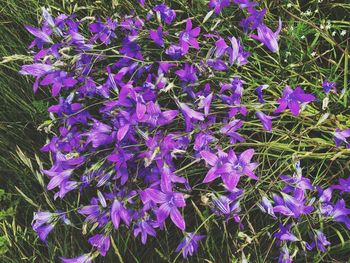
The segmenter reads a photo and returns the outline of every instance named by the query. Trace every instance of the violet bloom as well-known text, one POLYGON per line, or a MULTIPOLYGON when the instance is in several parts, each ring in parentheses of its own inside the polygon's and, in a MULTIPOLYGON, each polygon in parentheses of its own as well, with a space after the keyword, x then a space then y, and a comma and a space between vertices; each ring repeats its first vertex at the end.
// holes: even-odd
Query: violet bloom
POLYGON ((137 237, 140 233, 141 235, 141 240, 142 244, 146 244, 148 235, 155 237, 156 235, 156 231, 153 229, 159 225, 157 223, 150 220, 141 220, 136 223, 135 222, 134 231, 134 236, 137 237))
POLYGON ((346 179, 339 179, 339 184, 337 185, 331 185, 332 189, 336 189, 341 191, 341 195, 342 194, 345 192, 350 192, 350 176, 346 179))
POLYGON ((326 249, 325 247, 331 244, 327 239, 323 232, 320 230, 316 230, 316 235, 313 236, 313 240, 311 244, 307 243, 306 244, 306 248, 309 250, 311 250, 316 247, 319 250, 324 253, 325 251, 326 253, 326 249))
POLYGON ((154 11, 160 14, 161 19, 167 24, 169 25, 176 17, 176 12, 167 6, 167 5, 163 3, 158 5, 153 8, 154 11))
POLYGON ((221 177, 227 189, 231 190, 235 189, 238 183, 241 176, 246 175, 252 179, 257 180, 257 176, 252 171, 257 167, 258 163, 251 163, 250 161, 254 154, 254 149, 249 149, 241 153, 238 158, 231 148, 228 153, 219 150, 217 155, 207 151, 201 151, 200 153, 202 157, 211 168, 206 175, 202 183, 207 183, 212 181, 219 177, 221 177))
POLYGON ((60 257, 60 259, 61 259, 63 263, 92 263, 93 258, 92 254, 88 253, 90 254, 84 254, 78 257, 74 258, 68 258, 60 257))
POLYGON ((30 33, 36 37, 36 42, 39 46, 40 49, 44 43, 53 43, 51 38, 50 35, 52 31, 49 28, 45 27, 41 30, 37 28, 35 28, 29 25, 26 25, 25 27, 30 33))
POLYGON ((270 215, 275 219, 277 218, 274 213, 272 204, 270 200, 265 196, 263 196, 262 199, 261 204, 258 204, 258 205, 262 212, 266 213, 270 215))
POLYGON ((263 98, 263 94, 262 92, 263 90, 268 88, 268 85, 261 85, 257 87, 256 90, 255 90, 258 96, 258 100, 261 104, 265 103, 264 99, 263 98))
POLYGON ((110 211, 112 222, 113 224, 115 229, 118 229, 120 224, 120 222, 122 219, 124 223, 128 226, 130 225, 132 218, 132 212, 125 208, 124 204, 120 201, 116 199, 113 202, 111 209, 111 213, 110 211))
POLYGON ((192 22, 190 18, 188 18, 186 23, 186 27, 185 31, 180 32, 179 39, 180 37, 180 45, 183 53, 188 53, 189 47, 190 46, 194 47, 195 49, 199 49, 199 44, 196 38, 197 37, 199 36, 201 29, 200 31, 200 27, 195 27, 197 28, 192 29, 192 22))
POLYGON ((165 191, 165 192, 151 188, 147 188, 147 189, 143 191, 146 201, 149 200, 153 201, 155 203, 160 204, 160 207, 156 210, 157 220, 159 224, 163 224, 169 216, 175 225, 181 230, 185 230, 185 221, 178 208, 186 206, 183 194, 170 191, 165 191))
POLYGON ((273 235, 278 239, 277 245, 279 245, 281 241, 290 241, 294 242, 299 240, 298 239, 295 235, 290 232, 290 227, 291 229, 292 224, 289 224, 285 226, 282 224, 280 224, 279 227, 279 231, 273 235))
POLYGON ((198 242, 204 238, 206 236, 202 235, 198 235, 193 232, 188 232, 190 233, 185 233, 185 236, 178 246, 175 251, 178 252, 182 251, 183 258, 187 258, 189 254, 191 257, 198 249, 198 242))
POLYGON ((72 77, 66 72, 62 71, 56 71, 56 72, 46 75, 44 79, 39 83, 42 85, 52 85, 52 96, 57 96, 59 93, 62 87, 71 88, 69 87, 74 87, 74 86, 78 81, 76 80, 72 77))
POLYGON ((292 259, 289 254, 289 252, 287 246, 283 246, 280 252, 280 255, 278 259, 278 263, 292 263, 292 259))
POLYGON ((333 90, 334 93, 336 93, 336 82, 331 82, 327 80, 324 80, 323 84, 322 82, 322 86, 323 88, 325 93, 327 93, 331 90, 333 90))
POLYGON ((290 216, 294 218, 298 218, 302 215, 311 213, 314 209, 313 206, 304 204, 304 196, 292 196, 288 194, 281 192, 283 198, 275 194, 273 195, 274 203, 273 213, 280 213, 286 216, 290 216))
POLYGON ((300 112, 300 105, 304 103, 312 102, 316 99, 313 95, 305 93, 299 85, 295 90, 294 90, 288 86, 286 86, 283 91, 283 96, 276 101, 280 104, 279 105, 278 107, 275 111, 275 113, 279 113, 283 111, 288 107, 291 111, 294 116, 298 116, 300 112))
POLYGON ((250 52, 248 52, 244 51, 244 48, 242 44, 241 46, 240 40, 233 36, 230 38, 229 39, 231 43, 231 47, 229 47, 228 46, 227 51, 229 55, 229 61, 232 66, 234 64, 232 63, 236 63, 239 66, 247 64, 248 62, 247 58, 250 56, 250 52))
POLYGON ((265 8, 259 11, 253 8, 248 9, 248 10, 250 14, 247 18, 243 19, 242 20, 239 25, 243 27, 243 30, 246 34, 248 31, 249 25, 251 25, 251 30, 255 30, 256 29, 261 25, 263 25, 263 20, 266 13, 267 9, 265 8))
POLYGON ((45 242, 46 239, 49 233, 53 230, 55 225, 58 221, 58 220, 62 220, 65 224, 70 224, 70 222, 66 216, 65 214, 61 213, 41 212, 35 212, 34 215, 33 219, 32 224, 31 223, 33 229, 38 235, 41 240, 45 242))
POLYGON ((86 145, 88 145, 91 141, 93 148, 98 148, 98 147, 112 143, 114 140, 112 133, 112 128, 106 124, 103 123, 97 120, 92 120, 94 121, 93 126, 91 130, 83 134, 83 136, 87 136, 86 145))
POLYGON ((276 31, 277 32, 274 32, 269 28, 266 25, 262 24, 257 27, 258 35, 253 35, 255 34, 250 35, 250 37, 257 40, 261 42, 271 51, 275 53, 279 51, 278 41, 279 37, 279 34, 282 28, 282 22, 279 18, 279 25, 276 31))
POLYGON ((19 72, 20 74, 25 75, 31 75, 35 77, 37 78, 33 84, 33 88, 34 94, 37 90, 39 85, 39 79, 43 76, 53 71, 54 69, 55 68, 51 65, 40 63, 32 63, 34 64, 24 65, 22 66, 20 71, 19 72))
POLYGON ((158 104, 151 101, 147 104, 147 108, 146 113, 144 117, 141 121, 149 124, 153 127, 159 126, 163 126, 168 124, 171 123, 178 114, 178 110, 170 110, 164 111, 162 112, 158 104))
POLYGON ((350 229, 350 220, 349 216, 350 212, 350 209, 346 208, 345 202, 344 199, 341 199, 337 201, 332 210, 328 215, 330 217, 336 222, 340 222, 345 224, 348 229, 350 229))
POLYGON ((220 71, 225 71, 229 68, 228 67, 224 61, 219 59, 213 60, 215 59, 208 59, 206 62, 208 66, 215 70, 220 71))
POLYGON ((186 127, 186 131, 190 131, 192 127, 192 122, 196 120, 203 121, 204 121, 204 116, 203 114, 192 109, 186 104, 184 103, 178 102, 178 104, 184 116, 185 120, 186 127))
POLYGON ((95 246, 102 256, 105 256, 109 249, 110 245, 110 236, 108 235, 101 234, 97 234, 88 239, 88 241, 94 248, 95 246))
POLYGON ((210 0, 209 5, 208 3, 209 8, 214 9, 214 10, 216 14, 220 14, 221 10, 225 7, 227 7, 231 4, 231 0, 210 0))
POLYGON ((233 188, 231 193, 227 196, 223 195, 215 196, 212 199, 210 206, 211 210, 218 216, 222 216, 225 218, 226 222, 230 219, 233 218, 237 224, 240 222, 240 218, 238 214, 241 211, 239 198, 243 193, 243 191, 239 189, 235 188, 233 188))
POLYGON ((151 39, 158 45, 163 47, 164 46, 163 35, 163 31, 161 26, 159 26, 156 31, 154 30, 149 30, 149 35, 150 39, 151 39))
POLYGON ((334 133, 334 140, 336 147, 340 147, 342 143, 345 143, 346 148, 350 148, 350 144, 347 140, 348 137, 350 137, 350 128, 346 129, 342 131, 338 128, 337 128, 334 133))
POLYGON ((114 31, 116 29, 117 23, 116 21, 108 17, 105 24, 98 21, 89 25, 89 30, 94 34, 95 34, 92 39, 93 42, 97 40, 98 39, 103 43, 107 45, 110 44, 112 38, 116 38, 116 35, 114 31))
POLYGON ((265 114, 261 111, 256 111, 256 116, 258 117, 262 124, 265 130, 271 132, 272 130, 272 121, 273 117, 271 117, 265 114))
POLYGON ((232 121, 225 125, 220 129, 220 133, 227 135, 230 137, 230 142, 231 144, 235 144, 237 141, 242 142, 246 140, 236 131, 239 129, 243 126, 244 122, 242 120, 236 119, 232 121))
POLYGON ((165 52, 167 55, 173 59, 177 59, 181 58, 184 54, 182 53, 182 49, 181 47, 177 45, 171 44, 169 48, 165 50, 165 52))
POLYGON ((242 9, 252 8, 257 5, 259 4, 255 2, 250 2, 250 0, 233 0, 234 3, 240 5, 238 6, 242 9))
POLYGON ((51 65, 46 64, 42 63, 32 63, 34 64, 23 65, 20 70, 19 73, 23 75, 31 75, 37 77, 41 77, 44 75, 53 71, 54 67, 51 65))
POLYGON ((196 74, 197 72, 197 70, 195 66, 191 64, 185 62, 184 67, 185 68, 175 71, 175 74, 179 76, 180 80, 187 83, 195 83, 198 79, 196 74))

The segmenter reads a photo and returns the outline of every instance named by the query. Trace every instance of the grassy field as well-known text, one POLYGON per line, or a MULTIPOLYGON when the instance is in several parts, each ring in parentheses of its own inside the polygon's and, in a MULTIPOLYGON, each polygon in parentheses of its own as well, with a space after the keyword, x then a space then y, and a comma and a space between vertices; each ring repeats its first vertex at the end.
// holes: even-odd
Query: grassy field
MULTIPOLYGON (((279 56, 272 56, 251 40, 245 41, 255 62, 248 65, 242 78, 248 83, 248 91, 254 92, 254 87, 267 83, 271 88, 268 96, 275 97, 281 94, 286 83, 294 87, 299 85, 319 98, 314 108, 302 115, 297 122, 287 114, 277 121, 274 135, 256 132, 258 121, 248 121, 242 132, 251 138, 241 146, 253 146, 258 151, 259 173, 264 175, 263 179, 247 190, 247 200, 243 203, 241 217, 252 223, 249 237, 240 235, 235 224, 227 225, 206 215, 198 215, 203 221, 194 223, 206 229, 208 238, 202 243, 198 254, 188 260, 192 262, 240 262, 245 256, 249 262, 274 262, 278 254, 271 242, 260 242, 269 239, 270 231, 264 227, 268 219, 257 212, 255 217, 253 204, 258 201, 253 192, 260 188, 267 193, 280 174, 292 170, 292 160, 301 159, 304 167, 303 173, 322 187, 350 175, 350 151, 335 149, 332 135, 335 126, 350 128, 349 84, 350 1, 325 1, 313 0, 307 1, 262 0, 260 6, 268 8, 266 23, 275 29, 279 16, 283 22, 279 56), (328 109, 322 110, 322 100, 325 96, 321 84, 325 78, 336 82, 340 95, 330 94, 328 109)), ((41 92, 34 96, 32 89, 32 81, 18 74, 21 65, 30 62, 27 48, 33 38, 24 28, 25 24, 37 25, 41 14, 40 7, 46 6, 56 13, 78 13, 81 17, 95 15, 105 17, 137 7, 137 12, 144 13, 135 1, 112 1, 64 0, 55 1, 33 0, 0 0, 0 183, 0 262, 58 262, 58 256, 77 256, 89 250, 87 239, 78 228, 58 226, 50 236, 47 246, 41 242, 31 227, 33 213, 39 209, 64 210, 78 204, 76 197, 62 201, 53 201, 53 194, 46 190, 47 178, 39 172, 43 167, 47 168, 50 161, 49 157, 39 151, 49 135, 39 126, 48 118, 47 107, 54 101, 47 92, 41 92)), ((99 258, 96 262, 181 262, 179 255, 172 252, 180 237, 173 226, 144 246, 124 229, 115 236, 115 243, 105 258, 99 258)), ((331 227, 327 229, 332 245, 326 254, 317 252, 306 255, 295 262, 346 262, 350 257, 350 232, 344 227, 331 227)), ((208 12, 207 2, 203 0, 176 0, 177 7, 188 11, 188 15, 195 18, 200 23, 208 12)), ((238 24, 237 14, 223 12, 219 19, 218 31, 231 32, 231 25, 238 24)), ((187 170, 188 175, 204 172, 187 170)), ((178 11, 179 17, 187 15, 178 11)), ((274 111, 271 106, 267 111, 274 111)))

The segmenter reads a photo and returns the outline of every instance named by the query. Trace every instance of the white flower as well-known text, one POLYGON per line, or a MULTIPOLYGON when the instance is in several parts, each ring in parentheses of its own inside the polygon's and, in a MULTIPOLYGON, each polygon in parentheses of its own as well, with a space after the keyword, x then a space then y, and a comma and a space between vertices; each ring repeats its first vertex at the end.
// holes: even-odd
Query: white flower
POLYGON ((344 36, 345 35, 347 31, 346 30, 342 30, 340 34, 342 36, 344 36))

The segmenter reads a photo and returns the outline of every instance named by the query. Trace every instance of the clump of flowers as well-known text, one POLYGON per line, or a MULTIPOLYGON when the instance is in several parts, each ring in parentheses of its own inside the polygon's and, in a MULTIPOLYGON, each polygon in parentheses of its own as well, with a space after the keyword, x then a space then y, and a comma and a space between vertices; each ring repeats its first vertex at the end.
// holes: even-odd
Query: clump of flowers
MULTIPOLYGON (((175 250, 182 253, 184 258, 196 252, 205 236, 187 220, 191 215, 186 213, 184 208, 191 205, 201 193, 194 189, 194 180, 210 192, 211 197, 208 211, 214 216, 228 222, 234 220, 242 230, 245 226, 240 217, 241 201, 245 196, 245 186, 259 181, 263 176, 258 171, 257 152, 251 147, 239 147, 247 138, 239 132, 252 115, 261 121, 261 129, 273 133, 273 120, 279 118, 278 114, 289 108, 293 116, 298 116, 308 104, 316 100, 315 96, 307 93, 300 87, 293 88, 286 86, 281 97, 275 102, 279 105, 272 116, 257 108, 253 109, 246 107, 244 100, 246 84, 242 77, 229 75, 231 67, 245 67, 251 54, 246 49, 240 36, 225 36, 205 31, 194 18, 184 18, 180 32, 176 32, 172 24, 181 19, 171 7, 163 3, 153 7, 144 18, 133 13, 126 14, 117 20, 113 17, 97 18, 91 23, 76 16, 61 14, 54 18, 47 10, 43 8, 43 25, 39 28, 25 26, 35 38, 30 47, 33 51, 33 64, 22 65, 21 74, 35 76, 34 91, 51 89, 51 93, 56 102, 48 108, 55 130, 41 150, 50 153, 53 162, 51 167, 42 171, 48 178, 47 189, 55 192, 54 198, 64 199, 68 195, 79 193, 82 197, 79 210, 66 212, 38 212, 34 217, 33 228, 44 242, 57 223, 61 221, 70 224, 69 213, 75 212, 82 216, 86 224, 95 230, 88 240, 92 248, 91 252, 72 259, 62 258, 62 262, 90 262, 99 255, 104 256, 108 253, 113 235, 121 228, 127 229, 144 245, 168 224, 172 224, 185 235, 175 250), (188 176, 182 171, 194 164, 204 170, 199 179, 188 176), (219 82, 215 76, 228 75, 219 82), (148 52, 149 47, 160 52, 148 52)), ((343 199, 333 203, 327 193, 333 190, 350 191, 342 183, 325 190, 316 189, 308 178, 304 178, 299 172, 292 176, 280 176, 285 186, 280 192, 272 194, 272 200, 265 196, 262 200, 261 209, 275 219, 287 218, 294 223, 282 224, 279 231, 274 234, 281 249, 280 262, 286 262, 290 256, 288 249, 289 242, 303 242, 292 230, 300 217, 317 215, 350 226, 347 209, 343 199), (309 193, 319 193, 319 202, 314 202, 308 197, 309 193)), ((275 33, 265 25, 263 19, 267 9, 257 10, 258 4, 252 1, 210 1, 209 6, 217 14, 232 4, 249 14, 240 23, 245 32, 257 30, 257 34, 248 35, 260 41, 274 54, 279 50, 278 41, 282 26, 281 20, 275 33)), ((320 228, 310 233, 307 249, 318 249, 324 251, 330 243, 320 228)), ((337 130, 334 134, 337 147, 344 143, 349 147, 346 138, 350 136, 348 130, 337 130)), ((263 90, 268 86, 262 85, 257 88, 259 107, 264 107, 263 90)))

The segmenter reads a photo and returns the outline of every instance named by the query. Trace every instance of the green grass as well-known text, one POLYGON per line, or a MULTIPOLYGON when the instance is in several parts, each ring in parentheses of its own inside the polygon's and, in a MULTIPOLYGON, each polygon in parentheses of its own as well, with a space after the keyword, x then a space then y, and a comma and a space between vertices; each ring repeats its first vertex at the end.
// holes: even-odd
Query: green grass
MULTIPOLYGON (((349 66, 350 4, 345 1, 292 1, 261 1, 261 5, 268 8, 266 24, 276 29, 279 16, 283 22, 279 56, 273 56, 247 37, 244 41, 252 55, 251 61, 256 61, 247 66, 242 76, 247 83, 246 92, 252 94, 246 97, 248 107, 254 108, 258 103, 250 102, 257 85, 266 84, 270 85, 266 98, 270 103, 264 106, 264 111, 272 112, 274 108, 273 99, 279 96, 287 83, 293 87, 300 84, 304 89, 317 95, 320 99, 310 111, 304 112, 297 121, 285 114, 273 124, 275 128, 273 135, 262 132, 261 127, 257 120, 247 122, 241 132, 250 138, 241 147, 253 146, 258 153, 257 160, 261 164, 257 170, 262 179, 256 184, 247 185, 245 198, 242 202, 241 217, 249 222, 243 234, 234 223, 225 224, 213 217, 197 202, 189 211, 197 214, 189 224, 196 226, 199 232, 205 232, 208 238, 202 243, 198 254, 191 258, 192 262, 239 262, 245 256, 249 262, 273 262, 278 252, 270 237, 277 225, 267 217, 258 212, 256 205, 258 191, 269 192, 275 185, 280 174, 293 172, 293 160, 301 159, 304 174, 318 184, 325 186, 341 177, 349 176, 350 150, 336 150, 331 136, 335 126, 342 128, 350 127, 349 92, 349 66), (325 78, 336 81, 338 90, 345 89, 342 96, 331 95, 328 109, 320 111, 324 94, 320 83, 325 78), (331 29, 323 29, 330 21, 331 29), (331 113, 326 119, 322 120, 327 112, 331 113), (347 30, 345 36, 341 35, 342 30, 347 30)), ((53 202, 53 194, 45 190, 46 179, 39 171, 42 166, 48 167, 50 161, 47 155, 40 154, 39 148, 45 143, 47 135, 44 131, 36 129, 49 117, 45 110, 51 101, 48 94, 42 92, 34 97, 30 81, 17 73, 20 65, 30 60, 27 48, 32 38, 24 28, 25 24, 37 25, 41 6, 49 6, 53 12, 77 13, 82 16, 100 15, 104 16, 137 8, 137 12, 145 14, 134 1, 78 1, 0 0, 0 186, 4 191, 0 190, 0 262, 57 262, 58 256, 75 256, 90 251, 87 242, 88 233, 84 236, 78 228, 60 226, 50 235, 48 245, 43 244, 32 230, 30 225, 33 213, 39 209, 45 210, 70 209, 78 206, 78 201, 74 199, 53 202)), ((114 237, 115 244, 106 257, 97 262, 165 262, 182 261, 182 257, 173 252, 181 236, 173 226, 159 234, 158 239, 152 239, 144 247, 124 229, 114 237)), ((187 10, 187 15, 178 11, 179 17, 190 16, 204 28, 209 28, 219 21, 216 28, 221 34, 238 35, 239 12, 225 12, 219 17, 213 15, 207 22, 202 21, 209 11, 204 0, 193 1, 175 0, 178 9, 187 10)), ((326 229, 333 246, 327 254, 310 253, 311 257, 299 257, 299 262, 343 262, 350 257, 350 239, 349 230, 331 227, 326 229)), ((189 168, 183 171, 187 177, 194 177, 206 171, 189 168)), ((300 227, 299 232, 306 231, 300 227)))

